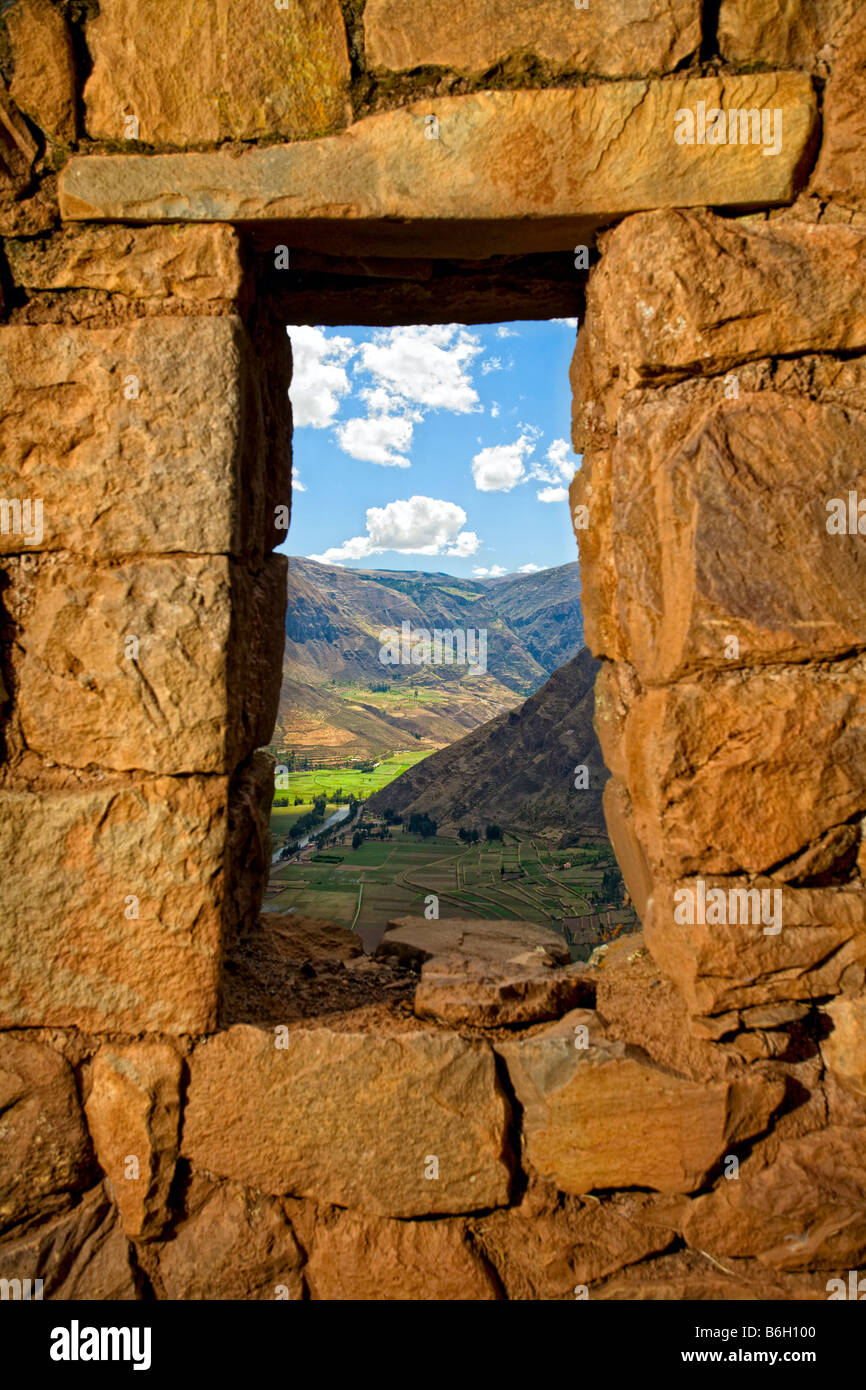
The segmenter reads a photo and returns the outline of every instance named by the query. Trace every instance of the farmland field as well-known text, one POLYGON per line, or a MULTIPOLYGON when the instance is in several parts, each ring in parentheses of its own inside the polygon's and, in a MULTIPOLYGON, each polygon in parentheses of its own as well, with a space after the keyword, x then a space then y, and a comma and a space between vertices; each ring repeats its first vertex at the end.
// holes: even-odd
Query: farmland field
POLYGON ((292 830, 296 821, 312 810, 315 798, 324 794, 327 798, 326 817, 339 808, 329 797, 340 791, 345 799, 351 794, 360 800, 365 800, 429 754, 430 749, 399 752, 377 764, 372 772, 363 772, 350 768, 318 769, 311 771, 293 771, 288 774, 288 788, 276 788, 275 801, 287 798, 289 805, 272 805, 270 827, 275 836, 285 838, 292 830), (296 796, 304 799, 298 804, 294 805, 296 796))
MULTIPOLYGON (((424 915, 425 901, 431 893, 437 897, 439 917, 518 919, 550 926, 570 941, 565 919, 587 918, 600 907, 602 872, 613 861, 610 853, 591 846, 560 851, 547 844, 506 833, 506 842, 483 842, 468 847, 454 838, 412 836, 396 826, 391 840, 368 840, 353 851, 349 832, 327 851, 341 856, 341 863, 305 861, 275 866, 266 903, 268 910, 294 909, 303 914, 329 918, 347 927, 354 925, 368 945, 374 944, 391 916, 424 915)), ((612 925, 612 915, 631 925, 635 916, 630 909, 610 909, 600 929, 599 940, 604 939, 604 925, 612 925)))

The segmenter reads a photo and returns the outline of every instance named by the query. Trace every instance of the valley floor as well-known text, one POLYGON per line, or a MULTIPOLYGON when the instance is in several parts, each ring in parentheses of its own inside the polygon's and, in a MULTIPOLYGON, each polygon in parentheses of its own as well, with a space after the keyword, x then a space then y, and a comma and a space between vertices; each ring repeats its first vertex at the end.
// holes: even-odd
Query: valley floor
POLYGON ((542 841, 505 832, 504 840, 482 841, 468 847, 456 839, 408 834, 402 826, 392 827, 392 839, 370 839, 352 850, 354 825, 320 853, 312 847, 299 860, 274 866, 264 910, 294 910, 357 929, 368 951, 376 945, 390 919, 408 915, 423 916, 428 898, 436 896, 439 918, 519 919, 553 927, 568 941, 575 959, 587 954, 591 946, 636 926, 633 909, 602 901, 601 883, 604 870, 614 862, 611 850, 595 845, 561 851, 542 841))

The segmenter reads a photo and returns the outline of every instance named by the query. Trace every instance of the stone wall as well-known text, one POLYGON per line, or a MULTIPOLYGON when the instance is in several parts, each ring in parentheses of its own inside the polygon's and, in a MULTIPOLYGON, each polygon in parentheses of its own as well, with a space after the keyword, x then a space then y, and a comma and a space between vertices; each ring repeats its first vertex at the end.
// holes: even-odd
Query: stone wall
POLYGON ((47 1298, 541 1298, 826 1297, 826 1282, 866 1258, 866 1027, 862 817, 866 814, 861 535, 828 532, 828 501, 864 495, 866 206, 862 159, 866 25, 853 0, 797 4, 626 0, 577 12, 557 3, 288 0, 284 3, 16 0, 0 16, 0 288, 0 500, 0 849, 0 1277, 44 1278, 47 1298), (506 1021, 424 1012, 413 983, 339 944, 307 949, 258 925, 272 770, 264 757, 279 690, 287 513, 291 459, 287 321, 347 322, 353 303, 375 322, 582 313, 574 370, 577 509, 588 644, 605 661, 596 696, 609 828, 646 936, 611 949, 587 972, 579 1011, 506 1021), (671 137, 676 111, 699 103, 781 112, 782 147, 681 145, 671 137), (678 923, 684 901, 714 889, 766 891, 780 924, 678 923), (290 247, 296 279, 282 282, 273 251, 290 247), (590 276, 573 267, 575 244, 587 245, 590 276))

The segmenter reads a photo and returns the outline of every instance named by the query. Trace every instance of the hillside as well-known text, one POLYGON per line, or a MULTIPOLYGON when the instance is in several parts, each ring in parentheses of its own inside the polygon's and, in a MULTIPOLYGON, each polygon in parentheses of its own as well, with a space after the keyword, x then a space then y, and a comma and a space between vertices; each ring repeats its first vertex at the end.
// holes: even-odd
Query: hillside
POLYGON ((289 566, 284 675, 274 746, 300 751, 315 759, 376 757, 402 747, 442 747, 515 705, 541 686, 554 669, 581 647, 582 636, 578 563, 500 580, 458 578, 442 573, 350 569, 292 557, 289 566), (399 630, 405 621, 417 630, 486 630, 487 638, 486 672, 455 665, 388 665, 380 660, 380 634, 385 627, 399 630))
POLYGON ((368 809, 381 813, 389 806, 405 817, 413 811, 425 811, 447 832, 464 825, 484 831, 485 824, 494 822, 506 829, 558 837, 561 848, 592 838, 607 839, 600 798, 607 775, 593 726, 593 690, 599 663, 584 648, 520 707, 496 717, 451 746, 434 753, 368 800, 368 809), (575 790, 574 768, 581 763, 589 768, 589 789, 575 790))

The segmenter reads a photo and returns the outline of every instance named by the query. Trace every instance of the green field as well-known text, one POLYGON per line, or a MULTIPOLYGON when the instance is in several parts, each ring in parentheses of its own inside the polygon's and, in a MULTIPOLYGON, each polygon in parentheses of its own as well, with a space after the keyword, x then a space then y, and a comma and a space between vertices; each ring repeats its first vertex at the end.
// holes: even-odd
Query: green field
POLYGON ((431 750, 411 750, 399 752, 377 764, 372 772, 362 772, 349 768, 322 769, 293 772, 288 775, 288 789, 275 789, 275 800, 286 798, 290 804, 283 806, 272 805, 269 827, 278 841, 287 838, 297 820, 312 809, 315 798, 321 795, 327 796, 326 817, 339 808, 329 797, 341 790, 344 799, 353 794, 358 800, 364 800, 387 785, 403 772, 427 756, 431 750), (301 804, 295 805, 295 797, 303 797, 301 804))
POLYGON ((344 795, 354 794, 358 799, 365 799, 389 783, 406 770, 428 756, 432 749, 401 752, 377 764, 372 772, 360 772, 351 768, 319 769, 312 771, 290 772, 288 791, 277 791, 276 796, 288 795, 290 800, 299 795, 311 803, 316 795, 333 793, 341 788, 344 795))
POLYGON ((600 891, 602 873, 613 857, 592 847, 559 851, 539 841, 521 840, 508 833, 505 842, 483 842, 468 848, 457 840, 439 836, 423 839, 396 827, 393 840, 371 840, 352 851, 349 835, 339 849, 344 861, 340 864, 307 861, 302 864, 281 864, 273 868, 267 906, 279 909, 293 908, 304 915, 323 916, 360 930, 383 929, 389 917, 423 914, 425 899, 431 893, 439 898, 439 918, 458 917, 525 920, 552 926, 569 939, 561 919, 588 915, 595 907, 586 894, 600 891), (499 869, 517 870, 519 861, 525 876, 505 880, 499 869))

